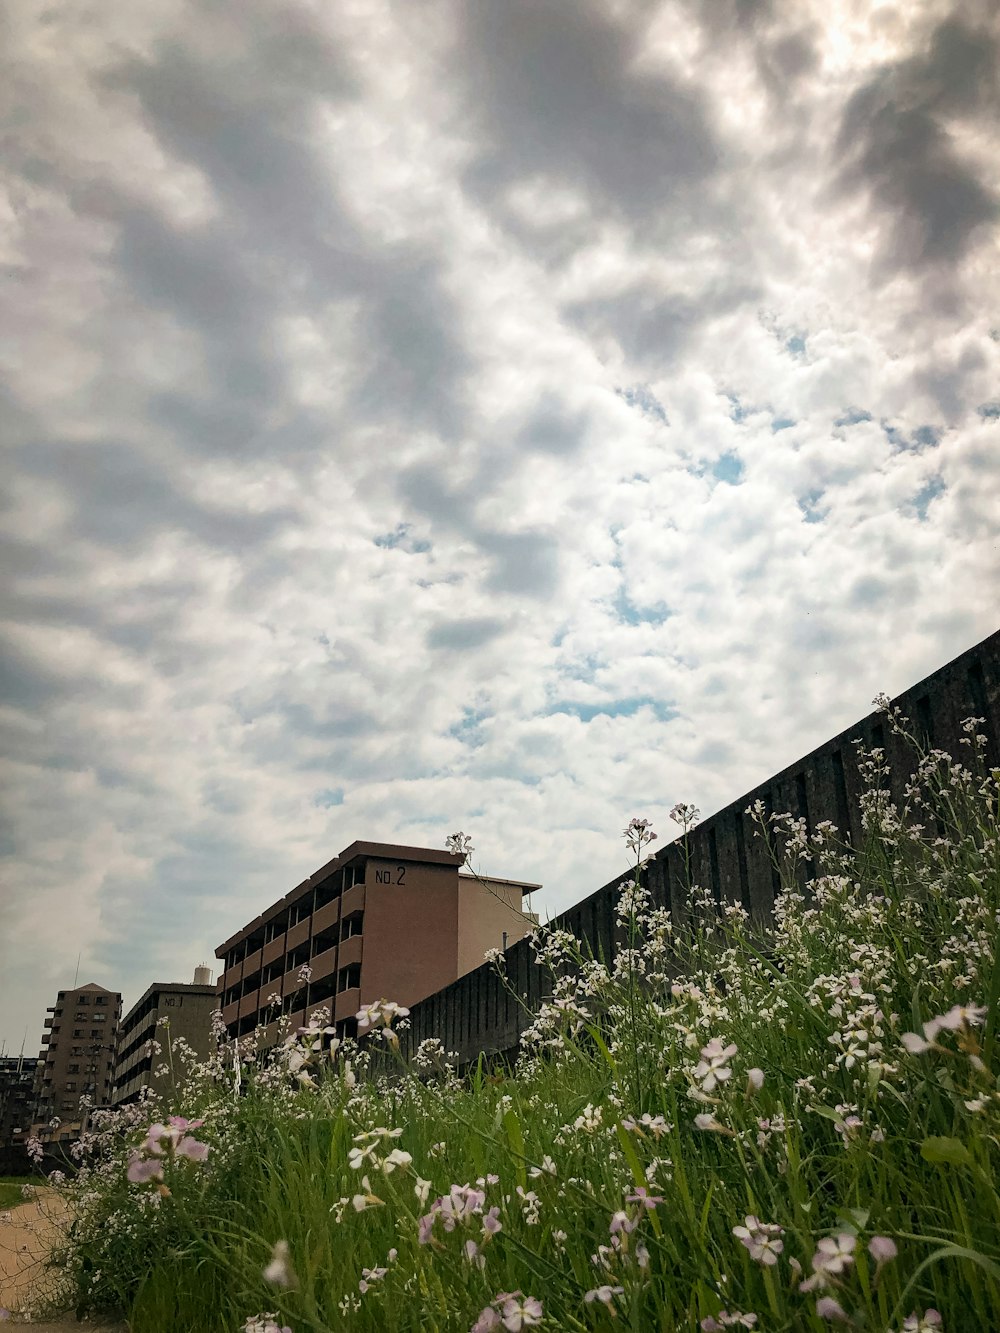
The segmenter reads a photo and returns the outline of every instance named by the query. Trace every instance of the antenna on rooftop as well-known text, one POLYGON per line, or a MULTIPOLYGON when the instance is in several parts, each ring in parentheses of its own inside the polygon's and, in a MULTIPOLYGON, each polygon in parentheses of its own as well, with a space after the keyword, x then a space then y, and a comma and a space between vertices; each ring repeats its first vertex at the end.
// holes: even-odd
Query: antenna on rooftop
POLYGON ((76 967, 76 971, 74 979, 74 988, 77 986, 79 971, 80 962, 82 954, 82 949, 78 954, 78 958, 76 967))

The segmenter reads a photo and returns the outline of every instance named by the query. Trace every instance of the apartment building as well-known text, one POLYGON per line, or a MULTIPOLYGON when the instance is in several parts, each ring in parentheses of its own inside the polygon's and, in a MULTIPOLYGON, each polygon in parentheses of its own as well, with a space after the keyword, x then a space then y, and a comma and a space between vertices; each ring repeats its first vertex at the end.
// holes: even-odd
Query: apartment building
POLYGON ((79 1099, 86 1094, 94 1105, 110 1103, 115 1055, 121 1011, 121 995, 93 983, 81 987, 59 991, 56 1005, 48 1007, 35 1083, 36 1119, 44 1123, 55 1117, 65 1122, 79 1122, 79 1099))
POLYGON ((219 983, 223 1018, 231 1035, 244 1035, 260 1025, 271 1025, 282 1011, 302 1023, 316 1007, 328 1007, 339 1033, 354 1033, 354 1016, 363 1005, 384 997, 409 1006, 480 965, 487 948, 508 948, 531 929, 534 919, 522 911, 523 896, 541 885, 508 879, 481 879, 460 872, 464 856, 446 851, 358 840, 217 948, 224 969, 219 983))
POLYGON ((182 1038, 204 1061, 215 1047, 211 1031, 211 1015, 218 1006, 218 993, 209 967, 196 968, 192 983, 153 983, 120 1022, 112 1100, 116 1106, 138 1101, 146 1087, 167 1097, 184 1082, 185 1065, 175 1058, 172 1072, 159 1072, 169 1065, 167 1054, 168 1042, 182 1038), (155 1043, 162 1048, 158 1054, 155 1043))
POLYGON ((24 1140, 34 1119, 34 1085, 38 1060, 34 1058, 0 1056, 0 1149, 24 1140))

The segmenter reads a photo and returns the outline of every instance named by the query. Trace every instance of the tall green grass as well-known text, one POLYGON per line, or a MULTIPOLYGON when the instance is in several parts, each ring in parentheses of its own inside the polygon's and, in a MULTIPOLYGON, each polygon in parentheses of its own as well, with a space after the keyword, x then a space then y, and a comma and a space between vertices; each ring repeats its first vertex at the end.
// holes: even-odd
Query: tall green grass
POLYGON ((0 1212, 18 1206, 25 1201, 22 1192, 24 1185, 29 1182, 22 1178, 8 1177, 0 1177, 0 1212))
MULTIPOLYGON (((625 947, 610 966, 582 955, 576 940, 539 930, 536 950, 554 975, 553 995, 529 1028, 517 1066, 454 1071, 432 1042, 409 1067, 397 1062, 391 1026, 338 1048, 317 1024, 260 1065, 249 1043, 223 1045, 173 1106, 134 1108, 97 1126, 80 1145, 81 1172, 66 1185, 77 1218, 60 1259, 79 1306, 124 1308, 136 1333, 214 1333, 242 1328, 452 1330, 503 1328, 678 1330, 748 1327, 764 1330, 1000 1329, 1000 1198, 996 1182, 1000 1100, 995 1030, 1000 973, 995 945, 1000 914, 999 773, 982 771, 981 743, 970 725, 963 762, 918 750, 902 810, 892 804, 881 753, 866 755, 865 844, 851 849, 829 825, 811 832, 789 816, 757 817, 784 883, 773 926, 764 932, 733 905, 718 916, 699 886, 689 886, 694 909, 683 923, 650 906, 643 871, 648 829, 630 824, 637 876, 623 892, 619 915, 625 947), (162 1179, 130 1184, 127 1169, 156 1110, 205 1118, 191 1133, 211 1146, 205 1163, 164 1153, 162 1179), (264 1277, 277 1243, 288 1245, 288 1285, 264 1277)), ((676 808, 684 828, 694 812, 676 808)))

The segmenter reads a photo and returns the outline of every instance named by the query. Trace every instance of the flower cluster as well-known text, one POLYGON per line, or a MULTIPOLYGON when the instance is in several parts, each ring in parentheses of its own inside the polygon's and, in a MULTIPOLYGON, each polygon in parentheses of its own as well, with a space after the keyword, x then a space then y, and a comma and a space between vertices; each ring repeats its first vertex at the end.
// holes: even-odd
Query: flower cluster
POLYGON ((408 1168, 412 1162, 412 1157, 408 1152, 395 1147, 381 1156, 384 1145, 402 1135, 402 1128, 388 1129, 381 1126, 371 1130, 362 1132, 354 1136, 355 1147, 351 1148, 348 1155, 349 1166, 357 1171, 368 1165, 381 1170, 385 1175, 389 1175, 398 1168, 408 1168))
POLYGON ((776 1265, 784 1247, 783 1239, 784 1230, 780 1225, 763 1223, 755 1216, 749 1214, 745 1219, 745 1225, 733 1227, 733 1233, 748 1250, 752 1259, 765 1267, 776 1265))
POLYGON ((526 1297, 519 1291, 499 1293, 489 1305, 484 1308, 472 1327, 471 1333, 488 1333, 492 1330, 502 1328, 511 1333, 518 1333, 524 1329, 541 1323, 543 1315, 543 1307, 541 1301, 533 1297, 526 1297))
MULTIPOLYGON (((127 1179, 133 1183, 163 1182, 164 1176, 164 1163, 185 1159, 196 1162, 204 1162, 209 1154, 209 1145, 192 1137, 188 1131, 196 1129, 205 1123, 202 1119, 188 1120, 181 1117, 170 1117, 167 1124, 154 1123, 148 1129, 145 1141, 131 1157, 127 1170, 127 1179)), ((167 1194, 166 1186, 160 1185, 160 1194, 167 1194)))
POLYGON ((483 1248, 502 1228, 499 1206, 494 1205, 485 1211, 486 1193, 483 1189, 467 1185, 461 1186, 452 1184, 449 1193, 436 1198, 428 1212, 419 1219, 418 1238, 420 1245, 430 1245, 440 1248, 443 1244, 436 1234, 438 1226, 447 1234, 462 1229, 478 1228, 480 1240, 469 1238, 465 1243, 464 1250, 466 1258, 481 1268, 484 1261, 483 1248))
POLYGON ((361 1008, 356 1015, 359 1036, 371 1031, 380 1031, 385 1040, 392 1046, 398 1047, 399 1042, 397 1034, 392 1028, 392 1023, 397 1019, 406 1018, 410 1012, 408 1008, 383 998, 361 1008))

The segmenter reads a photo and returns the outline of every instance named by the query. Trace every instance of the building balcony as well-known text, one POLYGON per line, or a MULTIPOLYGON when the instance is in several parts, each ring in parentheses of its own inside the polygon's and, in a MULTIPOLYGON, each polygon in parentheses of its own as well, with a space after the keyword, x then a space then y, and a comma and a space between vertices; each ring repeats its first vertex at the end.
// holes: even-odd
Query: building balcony
POLYGON ((312 975, 311 979, 313 983, 331 974, 337 968, 337 950, 335 946, 317 954, 311 961, 312 975))
POLYGON ((259 1007, 259 990, 254 990, 239 1000, 237 1012, 239 1019, 251 1014, 256 1014, 259 1007))
POLYGON ((346 917, 364 909, 365 903, 365 884, 359 884, 344 892, 342 899, 341 913, 342 917, 346 917))
POLYGON ((334 1018, 336 1022, 348 1018, 353 1018, 361 1008, 360 988, 351 988, 339 993, 336 998, 336 1004, 334 1018))
POLYGON ((362 954, 363 936, 358 934, 341 941, 339 947, 339 967, 345 967, 352 963, 362 963, 362 954))
POLYGON ((336 899, 317 910, 313 916, 313 933, 317 934, 337 923, 340 911, 340 900, 336 899))
POLYGON ((309 918, 306 919, 289 928, 286 939, 286 949, 290 951, 307 940, 309 936, 309 918))
POLYGON ((247 955, 244 961, 243 968, 243 976, 246 977, 250 976, 261 967, 262 949, 257 949, 247 955))
POLYGON ((263 946, 261 953, 262 964, 266 965, 274 961, 282 956, 286 950, 285 937, 285 933, 283 932, 271 941, 263 946))
POLYGON ((268 990, 280 990, 281 995, 287 998, 300 990, 304 990, 304 983, 299 980, 300 965, 285 972, 279 987, 276 981, 268 990))
POLYGON ((237 1021, 239 1016, 239 1002, 235 1001, 222 1007, 221 1012, 223 1022, 228 1026, 237 1021))

